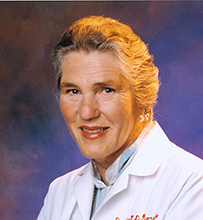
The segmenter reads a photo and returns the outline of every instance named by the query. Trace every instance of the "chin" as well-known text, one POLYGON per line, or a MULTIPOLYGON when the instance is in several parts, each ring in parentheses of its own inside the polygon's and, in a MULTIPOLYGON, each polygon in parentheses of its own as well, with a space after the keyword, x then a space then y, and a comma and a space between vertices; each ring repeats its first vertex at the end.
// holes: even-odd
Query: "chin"
POLYGON ((105 157, 101 152, 97 151, 96 152, 94 148, 94 151, 81 151, 84 156, 90 159, 93 159, 97 160, 97 159, 105 157))

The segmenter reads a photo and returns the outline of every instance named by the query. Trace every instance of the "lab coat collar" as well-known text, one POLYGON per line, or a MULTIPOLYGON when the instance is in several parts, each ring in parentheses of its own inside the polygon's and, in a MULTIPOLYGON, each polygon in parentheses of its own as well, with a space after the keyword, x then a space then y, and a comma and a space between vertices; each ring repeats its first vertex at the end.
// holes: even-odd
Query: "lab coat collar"
POLYGON ((90 217, 91 210, 92 206, 92 203, 88 201, 92 201, 94 189, 94 185, 91 177, 91 173, 90 164, 89 164, 78 174, 77 179, 74 185, 74 195, 75 193, 77 203, 82 216, 82 219, 89 219, 90 217))
POLYGON ((164 160, 165 156, 165 150, 163 149, 166 149, 169 142, 170 142, 158 123, 154 121, 155 125, 154 127, 151 131, 136 154, 135 157, 131 163, 133 163, 125 170, 130 174, 138 176, 149 176, 154 174, 159 168, 164 160))

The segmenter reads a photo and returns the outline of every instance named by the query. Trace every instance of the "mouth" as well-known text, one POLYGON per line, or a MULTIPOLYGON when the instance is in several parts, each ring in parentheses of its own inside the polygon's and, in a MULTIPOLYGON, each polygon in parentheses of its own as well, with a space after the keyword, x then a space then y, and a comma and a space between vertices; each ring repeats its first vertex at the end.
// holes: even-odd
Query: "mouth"
POLYGON ((80 127, 82 135, 86 138, 89 139, 96 139, 101 137, 108 132, 109 127, 99 127, 93 126, 95 127, 84 126, 82 126, 80 127))
POLYGON ((107 127, 105 127, 97 129, 91 130, 93 129, 87 129, 83 127, 81 127, 82 130, 87 133, 91 133, 95 134, 96 133, 102 132, 107 129, 109 128, 107 127))

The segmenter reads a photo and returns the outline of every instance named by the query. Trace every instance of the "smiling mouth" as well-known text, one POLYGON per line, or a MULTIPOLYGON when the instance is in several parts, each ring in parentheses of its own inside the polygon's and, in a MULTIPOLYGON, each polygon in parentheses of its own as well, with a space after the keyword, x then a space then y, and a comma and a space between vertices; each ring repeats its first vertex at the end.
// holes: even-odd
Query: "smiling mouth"
POLYGON ((84 138, 92 140, 100 138, 106 134, 108 132, 109 128, 110 127, 100 127, 96 126, 92 127, 86 126, 82 126, 80 127, 81 131, 81 132, 84 138))
POLYGON ((107 127, 101 128, 92 130, 88 129, 81 127, 83 128, 81 128, 84 132, 93 134, 102 132, 107 129, 109 128, 107 127))

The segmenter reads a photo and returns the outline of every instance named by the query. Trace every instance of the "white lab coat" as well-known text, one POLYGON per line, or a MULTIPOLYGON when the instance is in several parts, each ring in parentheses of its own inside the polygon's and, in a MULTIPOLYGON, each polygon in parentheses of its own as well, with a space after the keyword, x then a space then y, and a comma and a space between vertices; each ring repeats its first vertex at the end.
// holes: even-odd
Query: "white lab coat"
MULTIPOLYGON (((92 220, 150 220, 154 219, 159 220, 203 220, 203 161, 181 149, 169 141, 157 122, 155 126, 143 143, 140 149, 130 164, 115 183, 92 218, 92 220)), ((90 163, 63 176, 58 178, 51 184, 42 209, 37 220, 89 220, 90 217, 94 186, 91 177, 90 163)))

